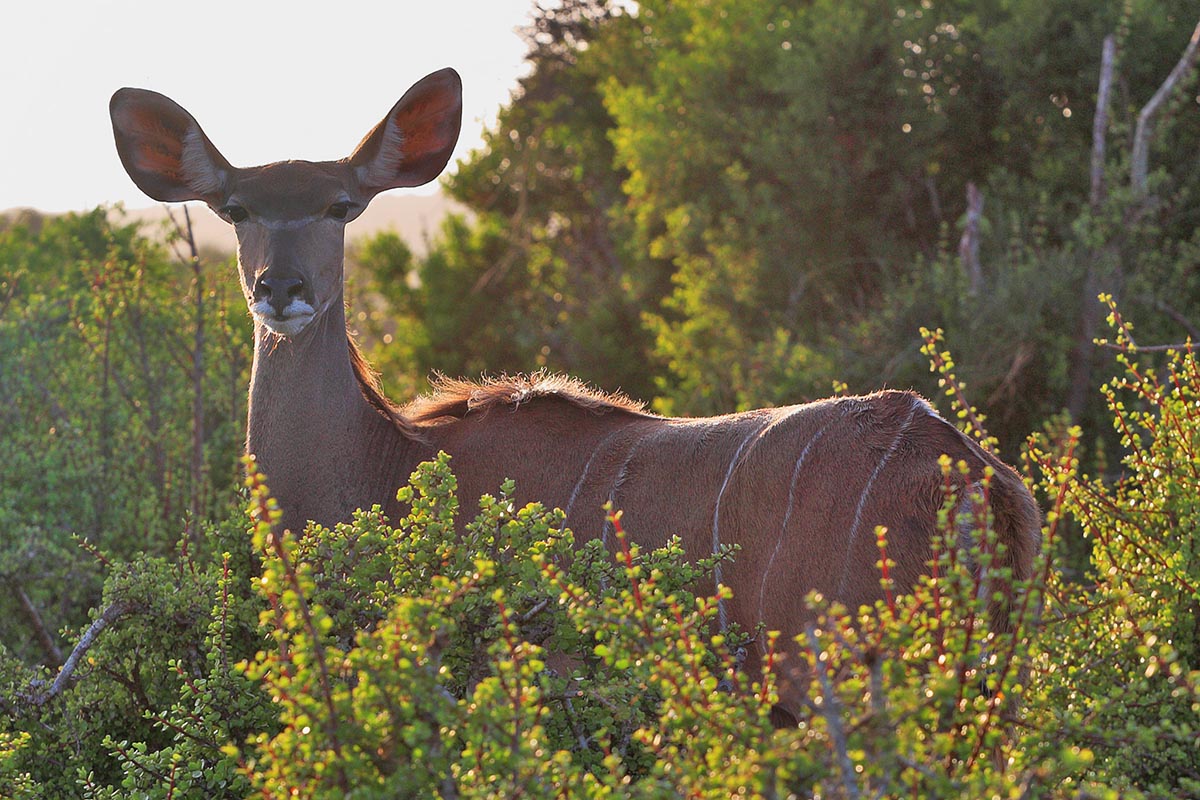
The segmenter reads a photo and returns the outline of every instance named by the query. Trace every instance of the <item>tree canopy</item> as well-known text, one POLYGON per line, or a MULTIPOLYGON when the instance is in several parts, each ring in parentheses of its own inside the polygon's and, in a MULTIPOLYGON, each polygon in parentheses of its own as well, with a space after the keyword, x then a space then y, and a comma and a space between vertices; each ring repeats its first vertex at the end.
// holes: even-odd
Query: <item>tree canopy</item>
POLYGON ((1073 403, 1070 411, 1093 435, 1098 432, 1094 353, 1074 353, 1100 313, 1095 294, 1106 290, 1143 308, 1156 336, 1177 341, 1193 330, 1195 217, 1188 199, 1197 188, 1194 75, 1175 87, 1168 109, 1154 124, 1149 195, 1136 199, 1130 185, 1130 149, 1139 114, 1170 72, 1193 30, 1187 3, 1171 0, 1113 3, 1000 1, 891 3, 787 2, 619 3, 577 0, 540 10, 528 33, 531 71, 479 151, 458 167, 447 188, 472 212, 473 222, 451 221, 429 256, 398 270, 372 258, 368 270, 392 277, 377 286, 384 297, 416 297, 407 314, 428 332, 408 371, 512 371, 547 366, 628 391, 675 413, 708 413, 823 396, 836 381, 860 391, 890 384, 934 389, 918 353, 920 325, 940 325, 963 349, 964 368, 1009 453, 1040 421, 1073 403), (1116 42, 1115 80, 1104 127, 1093 131, 1103 41, 1110 33, 1116 42), (1092 199, 1095 170, 1103 177, 1101 195, 1092 199), (1106 145, 1102 162, 1092 164, 1097 140, 1106 145), (970 192, 982 203, 971 225, 970 192), (969 233, 971 259, 958 251, 969 233))

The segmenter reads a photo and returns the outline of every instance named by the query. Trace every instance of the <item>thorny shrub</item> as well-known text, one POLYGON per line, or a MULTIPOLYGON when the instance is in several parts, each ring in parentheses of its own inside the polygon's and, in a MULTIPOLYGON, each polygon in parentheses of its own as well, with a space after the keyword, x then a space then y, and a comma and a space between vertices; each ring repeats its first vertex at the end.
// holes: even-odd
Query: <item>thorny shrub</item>
MULTIPOLYGON (((1157 369, 1140 364, 1130 327, 1111 309, 1123 374, 1104 390, 1126 450, 1119 479, 1079 474, 1080 432, 1063 426, 1033 438, 1025 461, 1047 509, 1043 553, 1031 585, 1016 587, 1008 631, 990 631, 986 604, 1004 576, 991 567, 986 585, 972 565, 991 565, 999 547, 986 514, 970 521, 976 543, 964 551, 951 503, 941 517, 929 576, 904 595, 891 584, 886 531, 878 531, 881 602, 851 610, 812 596, 813 617, 793 648, 809 667, 808 701, 795 728, 774 731, 769 718, 775 690, 770 673, 747 675, 737 668, 739 647, 767 646, 767 665, 786 644, 764 631, 717 630, 715 600, 689 591, 721 558, 687 565, 677 541, 650 553, 628 542, 619 513, 610 513, 612 553, 597 540, 577 544, 558 510, 514 506, 511 483, 483 500, 479 517, 458 534, 454 477, 446 455, 420 467, 401 494, 411 512, 393 523, 372 508, 331 529, 312 526, 300 538, 276 531, 277 510, 259 474, 249 469, 250 539, 223 526, 211 532, 216 546, 166 559, 112 564, 104 603, 124 609, 87 653, 72 685, 50 697, 47 675, 32 680, 7 659, 0 664, 7 712, 0 730, 0 790, 19 798, 71 796, 53 752, 72 747, 74 792, 91 798, 278 797, 1073 797, 1199 796, 1197 636, 1200 506, 1200 371, 1189 348, 1170 353, 1157 369), (1092 544, 1091 568, 1084 577, 1055 569, 1054 555, 1079 533, 1092 544)), ((963 426, 991 447, 937 332, 926 332, 926 352, 963 426)), ((947 494, 958 465, 945 462, 947 494)))

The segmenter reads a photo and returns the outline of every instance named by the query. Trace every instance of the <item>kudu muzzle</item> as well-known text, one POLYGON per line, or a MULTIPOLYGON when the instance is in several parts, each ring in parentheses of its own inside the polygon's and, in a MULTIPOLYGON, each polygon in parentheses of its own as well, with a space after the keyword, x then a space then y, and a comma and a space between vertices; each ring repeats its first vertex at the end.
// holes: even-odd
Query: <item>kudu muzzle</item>
POLYGON ((258 275, 253 288, 253 298, 255 304, 266 301, 273 311, 276 318, 281 319, 286 318, 285 310, 297 299, 311 304, 311 300, 307 297, 307 286, 304 280, 296 273, 286 270, 269 269, 258 275))

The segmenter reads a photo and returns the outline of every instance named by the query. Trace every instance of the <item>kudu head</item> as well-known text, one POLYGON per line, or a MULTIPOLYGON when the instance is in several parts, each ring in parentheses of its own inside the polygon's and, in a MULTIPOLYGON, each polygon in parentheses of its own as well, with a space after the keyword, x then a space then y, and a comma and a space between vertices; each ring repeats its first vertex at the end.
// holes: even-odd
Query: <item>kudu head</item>
POLYGON ((142 89, 122 88, 111 97, 110 111, 118 152, 125 169, 142 191, 159 202, 202 200, 236 229, 241 285, 254 321, 278 335, 295 337, 330 308, 342 309, 344 225, 358 216, 375 195, 391 188, 419 186, 435 178, 449 161, 461 125, 461 80, 453 69, 444 69, 427 76, 410 88, 348 158, 333 162, 289 161, 242 169, 229 164, 186 110, 164 95, 142 89))

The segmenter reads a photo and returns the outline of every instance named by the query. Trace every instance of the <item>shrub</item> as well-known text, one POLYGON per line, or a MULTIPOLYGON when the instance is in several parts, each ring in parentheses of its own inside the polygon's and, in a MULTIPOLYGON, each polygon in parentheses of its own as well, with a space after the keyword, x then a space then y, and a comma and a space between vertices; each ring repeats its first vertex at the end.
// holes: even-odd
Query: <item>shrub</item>
POLYGON ((33 230, 23 224, 0 230, 0 528, 0 637, 24 663, 61 664, 61 629, 85 622, 87 609, 99 602, 103 578, 100 562, 72 540, 78 536, 122 562, 144 554, 170 559, 182 519, 192 519, 196 539, 202 519, 220 519, 235 510, 236 456, 241 446, 249 334, 227 300, 231 288, 205 289, 202 263, 180 264, 131 225, 112 224, 103 209, 44 220, 33 230))
MULTIPOLYGON (((539 507, 513 508, 508 487, 482 503, 482 512, 462 537, 453 534, 457 504, 446 456, 418 471, 402 495, 414 510, 393 529, 373 510, 331 530, 314 526, 299 540, 273 533, 274 508, 263 484, 252 475, 256 547, 263 553, 262 622, 276 643, 243 666, 248 677, 263 684, 281 712, 278 732, 253 737, 239 753, 247 775, 265 796, 652 797, 808 794, 851 796, 867 785, 884 794, 975 797, 985 789, 1016 786, 1024 773, 999 767, 995 752, 1020 753, 1010 736, 1014 696, 1022 693, 1028 626, 1003 636, 987 631, 986 594, 968 564, 995 551, 994 537, 985 533, 973 554, 959 550, 959 524, 947 510, 936 573, 913 593, 853 613, 812 598, 820 613, 802 642, 813 676, 810 712, 795 730, 772 730, 772 677, 739 675, 734 654, 744 634, 714 631, 715 602, 685 590, 712 564, 686 565, 677 542, 649 554, 627 543, 618 514, 609 518, 619 546, 612 557, 593 541, 576 554, 560 513, 539 507), (546 667, 557 651, 579 656, 560 673, 546 667)), ((1031 620, 1036 594, 1017 609, 1018 622, 1031 620)), ((887 583, 886 535, 880 535, 881 563, 887 583)))
POLYGON ((257 601, 249 591, 249 576, 256 571, 242 521, 232 519, 206 529, 202 548, 185 538, 175 557, 145 556, 129 561, 106 560, 104 593, 90 623, 67 635, 79 643, 58 675, 30 668, 5 654, 0 660, 0 683, 7 713, 0 721, 0 742, 11 746, 10 752, 0 752, 0 797, 8 774, 29 776, 31 797, 244 797, 248 786, 233 764, 222 764, 221 745, 275 725, 268 698, 232 668, 263 645, 257 626, 257 601))
POLYGON ((1033 459, 1043 471, 1042 486, 1060 500, 1049 522, 1054 526, 1060 513, 1075 520, 1091 545, 1091 568, 1082 583, 1055 574, 1048 589, 1051 600, 1037 658, 1038 726, 1056 732, 1053 738, 1093 752, 1096 761, 1081 775, 1112 787, 1125 796, 1200 797, 1200 760, 1196 757, 1200 727, 1200 628, 1200 535, 1200 368, 1190 346, 1169 352, 1160 370, 1141 363, 1131 329, 1107 297, 1122 374, 1108 383, 1103 392, 1125 451, 1119 479, 1077 474, 1077 465, 1057 463, 1046 449, 1034 449, 1033 459))
MULTIPOLYGON (((259 584, 267 602, 262 621, 277 645, 244 665, 248 677, 263 681, 280 706, 282 727, 276 735, 253 738, 244 757, 251 779, 269 796, 357 797, 545 795, 557 786, 598 791, 654 769, 651 753, 659 743, 641 733, 668 701, 661 676, 650 665, 653 650, 663 656, 678 641, 694 649, 686 669, 711 684, 701 635, 714 611, 682 590, 713 564, 684 565, 678 541, 653 554, 625 548, 616 567, 596 541, 573 554, 573 535, 562 527, 563 514, 535 505, 514 509, 510 484, 496 498, 484 497, 480 514, 461 537, 454 534, 457 505, 447 456, 415 472, 412 487, 401 491, 413 512, 392 529, 375 509, 331 530, 313 525, 301 541, 272 532, 273 507, 261 481, 251 476, 257 519, 255 543, 264 553, 264 575, 259 584), (546 648, 581 656, 560 674, 546 668, 546 648)), ((718 700, 703 703, 707 711, 722 710, 718 700)), ((703 725, 693 707, 689 725, 703 725)))
MULTIPOLYGON (((627 542, 619 513, 609 515, 614 553, 593 540, 577 546, 559 511, 513 504, 511 484, 481 502, 481 514, 459 534, 454 478, 446 455, 420 467, 401 494, 411 512, 391 523, 374 508, 335 528, 312 526, 300 538, 274 532, 277 510, 258 474, 250 470, 251 537, 237 521, 210 528, 208 538, 176 555, 109 563, 103 603, 93 617, 110 622, 78 663, 73 685, 58 689, 6 658, 0 662, 8 713, 0 730, 0 791, 19 797, 358 797, 1039 797, 1200 797, 1195 750, 1200 704, 1196 625, 1200 371, 1190 350, 1171 352, 1158 370, 1139 364, 1130 329, 1112 309, 1125 374, 1105 391, 1127 451, 1118 481, 1079 474, 1077 429, 1037 436, 1027 455, 1047 504, 1044 560, 1032 585, 1018 587, 1006 631, 991 630, 987 604, 997 584, 980 581, 999 548, 986 517, 960 521, 949 506, 941 518, 930 575, 904 596, 890 584, 886 531, 878 531, 883 601, 852 610, 810 596, 813 617, 796 645, 809 674, 808 703, 794 729, 771 727, 772 677, 739 672, 736 652, 765 632, 715 629, 715 601, 689 589, 722 558, 687 565, 677 541, 649 553, 627 542), (1094 543, 1086 581, 1052 567, 1072 523, 1094 543), (971 547, 962 547, 962 528, 977 528, 971 547)), ((926 350, 960 418, 989 445, 938 334, 928 333, 926 350)), ((770 663, 782 643, 766 634, 770 663)))

